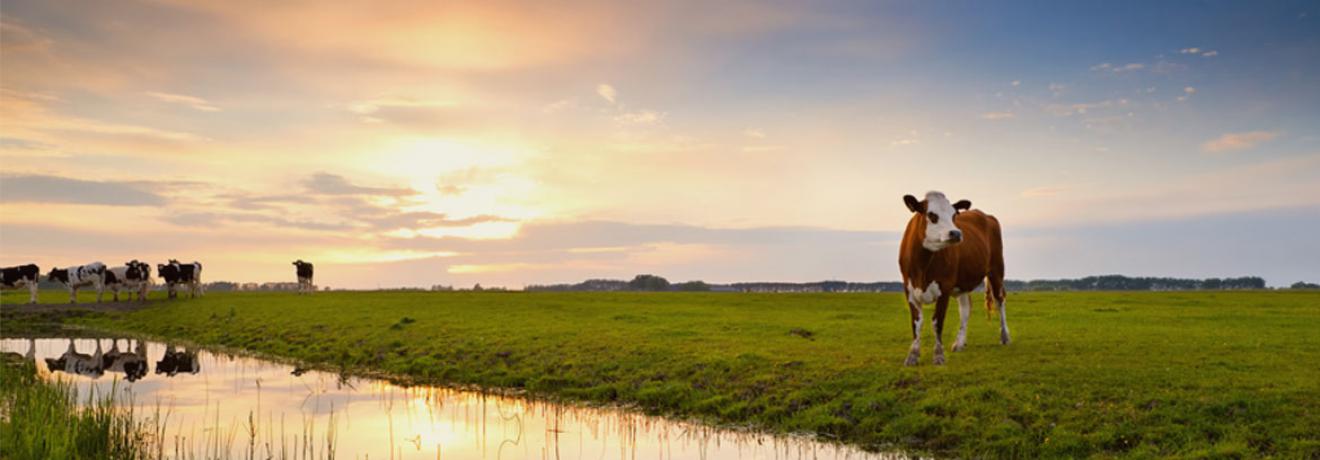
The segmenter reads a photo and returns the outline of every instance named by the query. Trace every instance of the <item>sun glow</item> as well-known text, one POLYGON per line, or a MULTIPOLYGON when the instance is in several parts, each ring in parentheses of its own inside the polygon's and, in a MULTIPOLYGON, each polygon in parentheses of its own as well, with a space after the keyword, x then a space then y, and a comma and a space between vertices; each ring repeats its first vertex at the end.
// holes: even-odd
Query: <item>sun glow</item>
POLYGON ((520 145, 435 138, 407 138, 394 141, 385 149, 387 153, 373 161, 370 168, 379 174, 403 179, 418 194, 400 205, 402 210, 442 213, 452 220, 475 219, 479 221, 469 225, 452 225, 406 230, 400 236, 413 236, 479 238, 509 238, 518 232, 520 222, 539 217, 545 214, 527 201, 526 197, 535 195, 537 184, 520 166, 535 154, 535 150, 520 145))

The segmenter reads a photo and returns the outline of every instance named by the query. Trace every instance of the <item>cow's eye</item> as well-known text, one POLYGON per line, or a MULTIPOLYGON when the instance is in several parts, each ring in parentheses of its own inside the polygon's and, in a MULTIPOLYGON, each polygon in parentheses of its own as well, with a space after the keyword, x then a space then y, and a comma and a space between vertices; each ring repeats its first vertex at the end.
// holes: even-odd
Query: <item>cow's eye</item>
POLYGON ((931 223, 938 223, 939 215, 933 212, 928 212, 928 216, 931 223))

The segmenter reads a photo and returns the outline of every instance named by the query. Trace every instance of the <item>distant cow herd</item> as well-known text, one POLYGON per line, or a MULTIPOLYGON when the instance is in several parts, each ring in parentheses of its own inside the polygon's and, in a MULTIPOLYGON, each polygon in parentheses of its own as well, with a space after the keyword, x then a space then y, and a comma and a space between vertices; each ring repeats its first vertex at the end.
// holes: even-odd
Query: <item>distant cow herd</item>
MULTIPOLYGON (((151 265, 134 259, 121 266, 109 267, 99 261, 77 266, 51 269, 46 278, 52 282, 59 282, 69 289, 70 303, 77 303, 78 290, 84 288, 94 289, 97 293, 97 303, 102 302, 105 291, 109 290, 113 295, 113 300, 117 302, 121 291, 125 292, 128 300, 145 301, 153 282, 151 265)), ((171 258, 168 263, 156 265, 157 273, 166 287, 167 298, 177 299, 179 287, 186 288, 191 299, 203 295, 202 266, 200 262, 183 263, 171 258)), ((40 279, 40 267, 34 263, 0 269, 0 288, 9 289, 27 288, 30 293, 29 303, 37 304, 37 292, 40 279)), ((314 292, 313 275, 313 265, 300 259, 293 262, 298 280, 300 294, 314 292)))

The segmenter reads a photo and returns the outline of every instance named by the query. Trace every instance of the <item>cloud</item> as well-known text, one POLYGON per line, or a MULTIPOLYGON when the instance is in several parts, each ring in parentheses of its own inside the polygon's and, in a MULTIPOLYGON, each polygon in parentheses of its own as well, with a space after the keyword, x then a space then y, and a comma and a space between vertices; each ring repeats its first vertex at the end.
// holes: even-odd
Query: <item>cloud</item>
POLYGON ((314 174, 303 182, 304 187, 309 191, 329 195, 366 195, 399 197, 415 195, 417 192, 411 189, 405 188, 373 187, 355 185, 342 176, 323 172, 314 174))
POLYGON ((1219 54, 1217 50, 1205 50, 1201 48, 1197 47, 1190 47, 1188 48, 1184 48, 1178 51, 1181 54, 1194 55, 1198 55, 1204 57, 1214 57, 1219 54))
POLYGON ((1011 86, 1015 87, 1020 86, 1021 82, 1020 80, 1014 80, 1011 82, 1011 86))
POLYGON ((649 110, 641 110, 643 111, 627 112, 615 116, 614 119, 617 123, 636 125, 650 125, 659 123, 663 121, 667 114, 663 112, 657 112, 649 110))
POLYGON ((987 112, 979 116, 983 119, 990 120, 1003 120, 1015 118, 1015 114, 1011 112, 987 112))
POLYGON ((616 101, 617 93, 614 87, 608 84, 603 83, 598 85, 596 91, 598 95, 610 103, 615 105, 616 101))
POLYGON ((763 130, 752 128, 746 128, 743 132, 744 136, 755 139, 762 139, 766 137, 766 136, 763 130))
POLYGON ((51 144, 43 142, 19 138, 0 137, 0 150, 52 150, 55 146, 51 144))
POLYGON ((179 94, 145 91, 145 94, 164 102, 186 105, 196 110, 210 112, 217 112, 221 110, 204 99, 198 97, 179 94))
POLYGON ((1109 71, 1115 73, 1131 72, 1132 71, 1140 70, 1146 67, 1145 64, 1139 63, 1130 63, 1123 65, 1117 65, 1106 62, 1106 63, 1099 64, 1091 67, 1090 70, 1095 71, 1109 71))
POLYGON ((353 229, 353 226, 345 223, 322 222, 316 221, 289 219, 265 214, 245 213, 207 212, 188 213, 168 213, 161 219, 172 224, 187 227, 215 227, 222 224, 233 223, 242 223, 259 224, 287 229, 297 229, 319 231, 345 231, 353 229))
POLYGON ((0 176, 0 194, 5 202, 54 203, 80 204, 114 206, 157 206, 165 204, 166 200, 160 195, 150 190, 146 190, 146 184, 139 182, 92 181, 45 175, 0 176))
POLYGON ((1064 117, 1075 115, 1084 115, 1090 112, 1098 110, 1125 107, 1131 102, 1127 99, 1107 99, 1101 101, 1090 103, 1058 104, 1049 104, 1044 107, 1045 111, 1054 115, 1064 117))
POLYGON ((1051 83, 1048 85, 1048 89, 1052 94, 1055 98, 1062 96, 1067 88, 1067 86, 1063 84, 1057 83, 1051 83))
POLYGON ((1191 86, 1187 86, 1182 89, 1184 94, 1177 97, 1176 99, 1180 102, 1188 100, 1191 96, 1197 93, 1197 89, 1191 86))
POLYGON ((1213 153, 1217 153, 1244 150, 1253 148, 1260 144, 1270 141, 1277 137, 1279 133, 1271 131, 1249 131, 1251 132, 1231 133, 1227 133, 1202 144, 1201 148, 1204 152, 1213 153))

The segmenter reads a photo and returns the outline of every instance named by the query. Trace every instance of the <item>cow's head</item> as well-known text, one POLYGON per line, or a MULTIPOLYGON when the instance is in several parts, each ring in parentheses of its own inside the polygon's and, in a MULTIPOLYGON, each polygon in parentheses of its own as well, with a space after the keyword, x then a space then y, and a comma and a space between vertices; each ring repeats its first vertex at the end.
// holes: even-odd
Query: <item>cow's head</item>
POLYGON ((68 270, 66 269, 52 268, 47 276, 48 280, 51 280, 63 282, 68 282, 68 270))
POLYGON ((932 251, 938 251, 962 241, 962 232, 954 223, 957 212, 969 209, 972 204, 967 200, 961 200, 955 203, 951 204, 942 192, 932 191, 927 193, 924 200, 918 201, 913 195, 904 195, 904 201, 908 209, 914 213, 912 218, 916 223, 915 229, 919 235, 923 235, 922 246, 926 249, 932 251))

